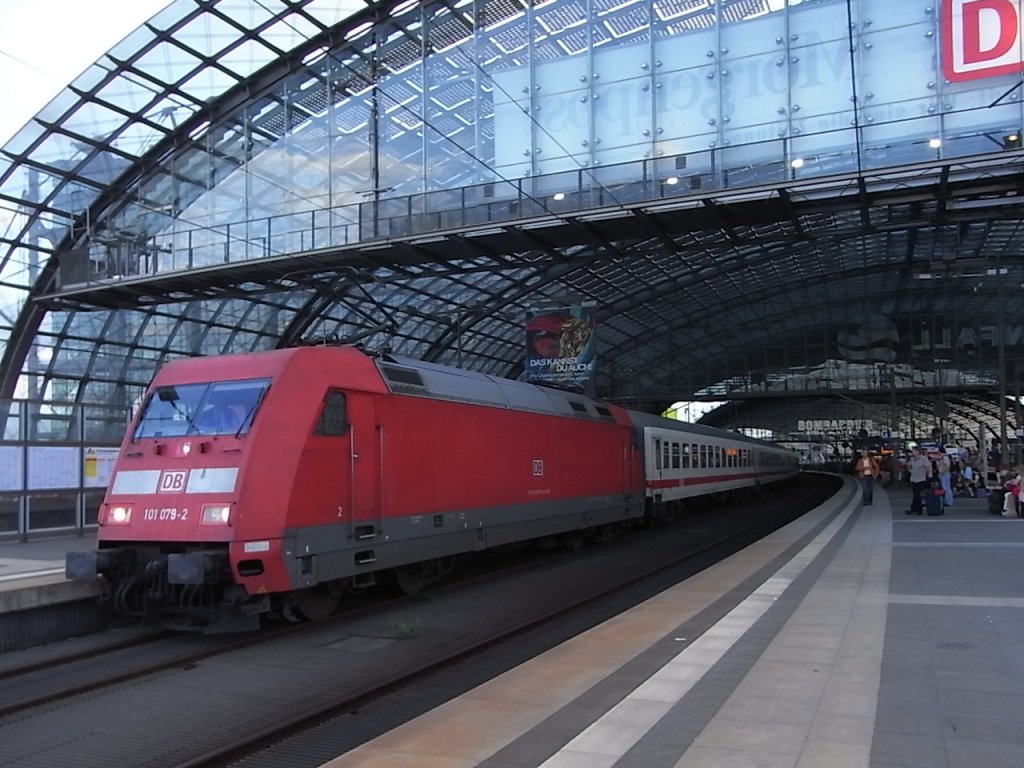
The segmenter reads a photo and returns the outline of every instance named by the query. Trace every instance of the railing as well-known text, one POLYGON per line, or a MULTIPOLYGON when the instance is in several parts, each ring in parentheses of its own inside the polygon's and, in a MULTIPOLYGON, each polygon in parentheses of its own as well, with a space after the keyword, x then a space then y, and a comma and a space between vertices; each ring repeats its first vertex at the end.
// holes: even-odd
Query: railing
POLYGON ((565 171, 519 179, 498 179, 453 189, 390 197, 381 192, 361 203, 287 213, 254 220, 189 228, 147 236, 133 233, 119 245, 93 243, 88 249, 65 255, 61 262, 61 288, 100 281, 191 270, 195 268, 361 244, 376 240, 494 224, 605 207, 671 199, 737 189, 986 154, 1001 151, 998 128, 942 139, 929 138, 926 130, 936 122, 932 118, 887 125, 887 136, 904 131, 899 140, 857 147, 857 132, 847 129, 742 145, 716 147, 677 155, 565 171))

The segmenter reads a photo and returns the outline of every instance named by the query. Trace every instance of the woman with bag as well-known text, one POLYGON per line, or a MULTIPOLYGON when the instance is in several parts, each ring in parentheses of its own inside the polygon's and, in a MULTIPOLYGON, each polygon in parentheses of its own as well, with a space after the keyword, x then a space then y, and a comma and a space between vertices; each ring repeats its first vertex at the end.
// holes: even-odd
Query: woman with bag
POLYGON ((872 505, 873 500, 873 493, 875 478, 879 476, 880 470, 879 463, 875 457, 869 455, 868 449, 861 449, 861 456, 856 465, 856 472, 862 487, 862 497, 864 506, 872 505))

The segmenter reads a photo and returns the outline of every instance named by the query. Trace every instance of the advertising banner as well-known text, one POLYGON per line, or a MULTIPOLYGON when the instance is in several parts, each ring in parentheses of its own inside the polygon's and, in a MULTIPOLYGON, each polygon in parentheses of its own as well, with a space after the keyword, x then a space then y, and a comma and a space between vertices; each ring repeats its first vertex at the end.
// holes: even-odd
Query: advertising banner
POLYGON ((596 363, 596 330, 592 305, 531 309, 526 312, 526 377, 527 381, 572 389, 580 389, 594 376, 596 363))

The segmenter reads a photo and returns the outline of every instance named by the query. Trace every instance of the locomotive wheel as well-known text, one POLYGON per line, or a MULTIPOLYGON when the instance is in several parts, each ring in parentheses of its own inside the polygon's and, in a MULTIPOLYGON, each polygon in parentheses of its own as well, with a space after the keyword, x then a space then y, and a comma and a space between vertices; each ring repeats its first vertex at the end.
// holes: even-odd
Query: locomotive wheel
POLYGON ((297 591, 293 594, 284 608, 285 616, 291 621, 305 620, 314 621, 319 621, 331 615, 340 602, 340 594, 325 584, 297 591))
POLYGON ((427 587, 430 582, 431 578, 430 574, 423 568, 422 564, 413 564, 411 565, 398 567, 393 572, 393 579, 396 586, 403 593, 409 595, 415 595, 420 593, 427 587))

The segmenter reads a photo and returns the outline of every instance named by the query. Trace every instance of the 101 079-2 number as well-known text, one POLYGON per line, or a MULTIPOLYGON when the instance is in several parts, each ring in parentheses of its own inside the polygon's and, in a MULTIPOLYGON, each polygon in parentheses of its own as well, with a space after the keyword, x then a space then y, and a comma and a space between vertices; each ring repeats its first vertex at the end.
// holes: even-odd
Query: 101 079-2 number
POLYGON ((187 519, 188 513, 187 509, 178 510, 177 508, 144 508, 143 519, 149 521, 154 521, 158 520, 167 521, 182 521, 187 519))

